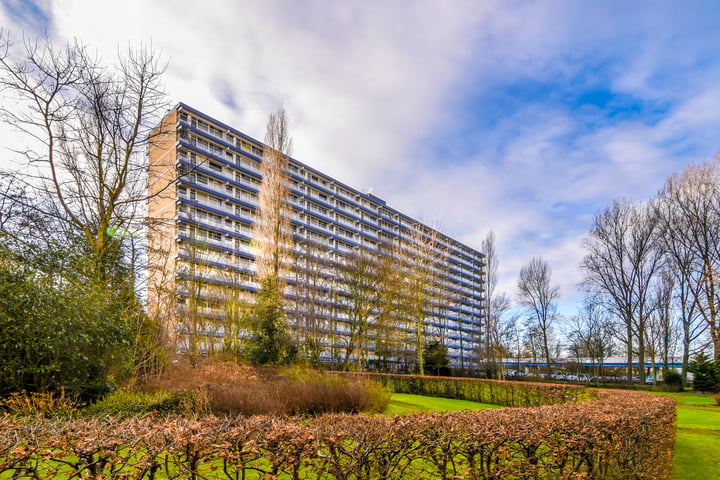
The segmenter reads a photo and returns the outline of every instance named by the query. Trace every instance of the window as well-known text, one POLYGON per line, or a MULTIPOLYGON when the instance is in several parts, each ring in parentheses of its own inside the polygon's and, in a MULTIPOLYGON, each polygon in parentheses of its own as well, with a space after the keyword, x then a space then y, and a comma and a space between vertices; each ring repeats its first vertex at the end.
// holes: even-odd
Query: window
POLYGON ((222 172, 222 165, 215 162, 209 162, 208 165, 209 168, 213 170, 218 172, 222 172))
POLYGON ((196 125, 197 128, 202 131, 207 132, 208 132, 210 127, 208 123, 201 120, 197 120, 196 125))
POLYGON ((209 129, 210 133, 216 137, 222 139, 223 137, 223 131, 211 125, 210 124, 209 129))
POLYGON ((253 185, 255 186, 260 185, 260 180, 248 175, 241 173, 237 172, 235 176, 236 181, 242 183, 253 185))

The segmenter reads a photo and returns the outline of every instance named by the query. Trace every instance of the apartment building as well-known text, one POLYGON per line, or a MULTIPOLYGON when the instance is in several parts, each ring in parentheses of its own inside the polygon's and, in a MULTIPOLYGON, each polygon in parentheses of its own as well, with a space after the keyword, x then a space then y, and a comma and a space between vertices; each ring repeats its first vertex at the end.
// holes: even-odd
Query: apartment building
MULTIPOLYGON (((289 165, 289 196, 293 249, 283 284, 289 325, 299 345, 312 339, 323 361, 335 362, 358 355, 365 364, 388 360, 398 370, 408 366, 414 358, 412 340, 420 327, 426 342, 437 340, 447 347, 452 366, 468 368, 473 365, 484 314, 484 255, 396 210, 374 195, 362 192, 291 157, 289 165), (380 354, 380 329, 367 329, 361 346, 351 344, 349 352, 347 338, 354 331, 353 316, 348 307, 347 263, 358 257, 405 256, 402 252, 421 251, 412 247, 417 242, 425 243, 424 259, 405 260, 406 267, 431 257, 428 269, 433 271, 432 298, 423 312, 422 326, 399 318, 402 314, 394 313, 392 321, 385 324, 395 341, 380 354)), ((180 338, 181 348, 194 351, 239 345, 246 332, 243 323, 258 288, 256 260, 258 252, 254 228, 258 218, 264 144, 184 104, 178 104, 163 120, 148 154, 149 169, 148 290, 149 308, 166 317, 168 327, 180 338)), ((376 308, 370 314, 370 323, 382 321, 376 308)))

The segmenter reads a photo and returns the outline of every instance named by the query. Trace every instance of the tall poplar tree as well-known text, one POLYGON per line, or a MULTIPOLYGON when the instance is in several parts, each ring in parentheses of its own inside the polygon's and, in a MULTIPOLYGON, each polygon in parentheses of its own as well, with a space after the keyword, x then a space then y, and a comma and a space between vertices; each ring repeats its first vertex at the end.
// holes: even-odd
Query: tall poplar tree
POLYGON ((267 124, 261 169, 262 181, 260 187, 259 204, 260 210, 255 232, 255 243, 258 253, 256 259, 260 289, 257 295, 252 324, 253 332, 247 346, 247 353, 251 360, 261 364, 286 364, 293 361, 297 350, 289 332, 285 310, 283 289, 288 267, 292 257, 293 242, 290 221, 292 211, 289 204, 289 164, 292 147, 287 116, 283 108, 276 113, 271 114, 267 124))

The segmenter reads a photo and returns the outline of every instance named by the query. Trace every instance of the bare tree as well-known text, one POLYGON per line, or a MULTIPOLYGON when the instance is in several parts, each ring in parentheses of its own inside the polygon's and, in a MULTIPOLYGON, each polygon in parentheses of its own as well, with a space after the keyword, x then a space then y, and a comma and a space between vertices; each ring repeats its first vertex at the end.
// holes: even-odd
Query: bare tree
POLYGON ((569 349, 579 358, 588 357, 592 363, 595 377, 601 376, 603 372, 603 366, 606 358, 611 356, 615 353, 614 328, 611 320, 603 309, 589 301, 576 316, 570 319, 568 338, 570 342, 569 349))
MULTIPOLYGON (((645 364, 645 336, 646 324, 653 310, 652 289, 655 278, 662 266, 662 255, 658 245, 658 226, 657 217, 651 214, 646 206, 635 204, 628 200, 620 199, 614 201, 612 206, 596 215, 589 236, 582 242, 587 252, 580 266, 585 275, 583 283, 586 290, 593 295, 593 301, 600 304, 615 316, 624 328, 624 333, 618 337, 626 346, 628 382, 632 380, 633 353, 637 352, 641 364, 645 364)), ((641 377, 644 381, 644 369, 640 369, 641 377)))
MULTIPOLYGON (((147 198, 146 181, 145 148, 152 143, 158 133, 154 126, 167 107, 161 83, 162 66, 157 55, 149 48, 130 50, 112 68, 105 67, 79 42, 57 49, 49 39, 42 41, 25 39, 23 52, 17 55, 9 39, 4 36, 0 41, 0 88, 4 94, 0 117, 24 137, 27 147, 17 153, 23 164, 20 170, 2 173, 16 185, 32 190, 39 201, 25 206, 34 209, 43 217, 55 220, 68 231, 72 230, 80 233, 93 260, 92 274, 103 281, 112 275, 117 240, 127 237, 126 232, 141 228, 140 221, 147 198)), ((45 235, 44 229, 38 229, 36 235, 45 235)))
POLYGON ((263 160, 261 164, 262 181, 260 186, 259 203, 260 211, 255 231, 255 241, 259 254, 257 258, 258 276, 261 283, 268 278, 277 283, 281 283, 290 261, 293 242, 290 220, 292 216, 292 210, 289 204, 289 162, 292 149, 292 141, 289 135, 289 126, 286 111, 282 107, 278 112, 270 115, 267 123, 265 141, 266 147, 263 152, 263 160))
POLYGON ((498 367, 498 376, 502 379, 506 379, 506 371, 504 367, 504 359, 512 357, 514 347, 519 343, 517 324, 517 318, 504 319, 504 313, 510 308, 510 301, 507 295, 503 294, 495 297, 496 306, 494 307, 499 314, 496 322, 492 330, 492 335, 493 355, 498 367))
POLYGON ((661 273, 659 281, 655 285, 655 291, 654 296, 655 306, 647 324, 646 333, 648 352, 650 356, 653 379, 653 383, 657 383, 657 359, 663 360, 663 373, 668 371, 670 352, 674 349, 675 337, 675 324, 673 316, 673 294, 675 287, 674 282, 675 278, 667 269, 661 273))
POLYGON ((497 370, 502 376, 502 362, 498 362, 502 324, 502 317, 510 307, 510 300, 506 295, 497 292, 499 261, 495 246, 495 235, 491 230, 482 244, 481 249, 485 255, 486 270, 485 281, 485 307, 484 324, 480 333, 481 352, 486 364, 486 375, 490 376, 497 370))
POLYGON ((542 336, 542 349, 547 365, 547 374, 551 375, 551 358, 548 340, 551 325, 557 317, 557 302, 559 298, 559 287, 551 285, 551 270, 546 261, 539 257, 533 257, 530 262, 521 269, 518 280, 519 304, 525 308, 534 320, 542 336))
POLYGON ((404 280, 405 296, 414 334, 414 346, 418 371, 420 375, 424 375, 423 356, 424 344, 426 336, 426 319, 430 314, 431 308, 441 297, 439 289, 443 272, 440 267, 444 262, 444 258, 447 254, 445 249, 440 243, 437 230, 428 228, 416 222, 412 228, 408 241, 401 245, 398 257, 404 259, 404 271, 406 276, 404 280))
MULTIPOLYGON (((222 336, 222 346, 223 350, 235 356, 239 355, 242 350, 249 327, 251 308, 251 299, 246 287, 251 283, 252 275, 248 270, 250 262, 242 256, 233 255, 229 265, 216 271, 218 283, 214 291, 219 301, 219 312, 221 316, 222 336)), ((221 254, 228 258, 229 253, 225 252, 221 254)), ((218 257, 216 263, 223 263, 218 257)))
POLYGON ((141 250, 140 233, 145 227, 145 210, 148 197, 145 153, 161 133, 155 126, 168 107, 160 80, 164 69, 157 54, 149 48, 130 49, 119 57, 114 65, 106 66, 78 41, 58 48, 47 38, 43 40, 25 39, 21 45, 13 45, 9 37, 0 33, 0 119, 19 134, 23 147, 15 151, 16 169, 0 172, 3 181, 14 189, 0 191, 0 203, 13 205, 1 213, 2 236, 30 250, 52 245, 52 251, 63 251, 64 268, 56 269, 55 278, 62 285, 74 284, 80 292, 102 291, 108 310, 103 314, 114 327, 122 324, 132 335, 122 341, 131 346, 136 378, 155 372, 162 361, 163 335, 156 316, 145 315, 135 290, 141 250))
POLYGON ((379 310, 371 327, 374 339, 375 357, 376 364, 380 369, 387 371, 391 369, 392 363, 398 360, 405 340, 401 326, 408 316, 408 307, 404 301, 403 290, 404 275, 400 259, 395 256, 396 250, 393 245, 382 243, 378 245, 377 260, 378 283, 377 290, 379 310))
POLYGON ((542 348, 544 336, 534 317, 529 317, 524 320, 523 325, 524 328, 522 338, 524 349, 529 357, 532 359, 533 371, 536 375, 538 372, 538 359, 539 355, 544 353, 542 348))
POLYGON ((343 363, 343 369, 349 369, 352 354, 357 350, 357 368, 362 368, 363 364, 367 364, 368 356, 368 344, 374 320, 380 309, 380 274, 377 255, 367 250, 357 249, 345 258, 345 263, 341 271, 343 291, 339 299, 348 315, 345 357, 343 363))
POLYGON ((293 269, 292 273, 294 305, 293 312, 297 348, 306 356, 310 358, 311 363, 314 368, 322 368, 321 357, 325 348, 329 332, 328 321, 332 314, 335 303, 333 296, 337 271, 337 267, 333 251, 326 246, 310 240, 296 239, 295 244, 293 269))
POLYGON ((293 240, 290 222, 292 210, 289 204, 289 165, 292 142, 289 136, 288 120, 284 109, 280 109, 277 113, 271 114, 268 121, 261 170, 262 177, 259 199, 260 212, 255 230, 255 243, 258 253, 256 260, 260 288, 257 294, 252 325, 253 333, 247 344, 246 353, 254 362, 264 364, 285 364, 294 360, 297 349, 290 335, 284 308, 284 288, 293 248, 293 240))
POLYGON ((702 287, 704 280, 701 266, 701 260, 691 242, 687 241, 687 234, 694 228, 689 224, 693 221, 685 215, 680 204, 682 200, 681 189, 674 187, 676 183, 673 176, 659 193, 654 205, 660 225, 661 248, 665 254, 666 270, 674 277, 673 308, 678 310, 681 333, 682 357, 682 372, 683 382, 687 383, 688 368, 693 344, 707 331, 709 324, 704 321, 697 294, 703 291, 702 287))
MULTIPOLYGON (((720 204, 720 157, 714 160, 688 166, 684 171, 669 178, 659 196, 663 209, 665 246, 682 275, 680 287, 689 289, 693 301, 708 329, 714 346, 714 359, 720 359, 720 286, 720 204)), ((689 321, 690 317, 685 316, 685 322, 689 321)))

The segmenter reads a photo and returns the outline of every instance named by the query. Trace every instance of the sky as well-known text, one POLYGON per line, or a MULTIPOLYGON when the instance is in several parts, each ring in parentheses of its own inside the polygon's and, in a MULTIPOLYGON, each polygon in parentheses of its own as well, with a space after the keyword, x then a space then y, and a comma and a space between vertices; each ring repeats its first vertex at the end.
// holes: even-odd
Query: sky
MULTIPOLYGON (((655 194, 667 177, 692 163, 714 158, 720 148, 720 1, 659 1, 385 0, 243 0, 123 0, 1 0, 0 26, 16 40, 46 34, 59 43, 78 38, 110 63, 127 47, 151 46, 168 62, 164 80, 170 103, 183 102, 260 140, 269 114, 285 106, 294 143, 293 157, 351 186, 383 198, 391 206, 435 227, 478 250, 491 229, 495 233, 500 279, 498 290, 516 299, 518 271, 534 257, 542 257, 552 268, 552 284, 560 286, 560 314, 575 315, 582 299, 578 266, 584 256, 581 240, 588 234, 594 215, 620 196, 643 201, 655 194)), ((0 167, 14 164, 10 151, 0 149, 0 167)))

